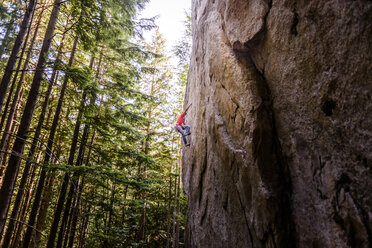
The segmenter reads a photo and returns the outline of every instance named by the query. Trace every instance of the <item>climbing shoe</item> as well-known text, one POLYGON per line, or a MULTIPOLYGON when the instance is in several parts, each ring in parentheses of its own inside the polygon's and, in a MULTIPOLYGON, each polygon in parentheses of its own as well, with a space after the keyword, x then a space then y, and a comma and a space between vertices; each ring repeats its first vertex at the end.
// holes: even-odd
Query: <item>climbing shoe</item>
POLYGON ((187 147, 191 146, 189 145, 191 144, 186 144, 187 147))

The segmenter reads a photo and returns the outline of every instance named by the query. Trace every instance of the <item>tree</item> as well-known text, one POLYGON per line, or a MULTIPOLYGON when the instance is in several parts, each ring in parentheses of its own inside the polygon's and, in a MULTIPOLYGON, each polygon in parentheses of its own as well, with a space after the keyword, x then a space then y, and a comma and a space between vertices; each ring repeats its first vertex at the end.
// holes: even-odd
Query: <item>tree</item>
MULTIPOLYGON (((164 48, 165 42, 160 33, 159 30, 156 30, 151 44, 146 44, 147 49, 155 55, 147 60, 147 67, 154 69, 148 74, 143 75, 141 87, 152 97, 154 97, 154 101, 147 105, 145 107, 149 121, 144 131, 145 140, 143 142, 143 150, 146 155, 150 154, 153 143, 155 130, 160 130, 165 123, 161 123, 159 119, 154 119, 154 116, 157 116, 161 110, 161 105, 165 103, 166 98, 169 87, 169 82, 172 76, 170 70, 168 59, 162 55, 165 53, 164 48)), ((139 241, 145 242, 146 208, 147 208, 146 191, 141 192, 143 203, 144 201, 140 219, 139 236, 139 241)), ((147 164, 142 165, 140 164, 138 169, 139 175, 147 179, 146 170, 151 165, 147 164)))
MULTIPOLYGON (((31 237, 34 228, 31 228, 34 224, 41 200, 41 197, 44 186, 44 182, 46 177, 46 170, 44 167, 41 172, 36 192, 35 197, 29 219, 28 223, 28 227, 25 236, 23 247, 28 247, 31 237)), ((48 139, 47 150, 52 151, 54 142, 54 138, 57 127, 59 120, 60 115, 68 80, 68 77, 66 76, 63 83, 60 94, 58 103, 55 114, 53 120, 51 130, 48 139)), ((78 42, 78 38, 75 38, 68 66, 71 67, 74 59, 77 46, 78 42)), ((52 152, 46 152, 44 159, 44 164, 48 164, 52 156, 52 152)))
MULTIPOLYGON (((0 192, 0 234, 3 231, 6 219, 6 217, 16 178, 20 161, 18 154, 22 154, 28 129, 29 129, 36 102, 38 97, 40 86, 42 80, 45 64, 52 39, 61 4, 61 0, 56 0, 53 9, 45 36, 38 63, 25 108, 15 142, 13 146, 12 154, 10 158, 8 166, 3 179, 3 183, 0 192)), ((33 10, 35 0, 31 0, 29 4, 30 12, 33 10)), ((1 87, 2 91, 6 91, 7 85, 1 87)), ((7 66, 9 72, 14 66, 7 66)), ((4 83, 5 85, 8 76, 3 78, 4 83)), ((28 18, 25 18, 28 24, 28 18)), ((15 48, 15 53, 18 53, 15 48)), ((4 99, 0 100, 1 103, 4 99)), ((21 35, 23 39, 23 35, 21 35)))
MULTIPOLYGON (((183 214, 185 210, 179 172, 175 170, 179 155, 178 137, 172 126, 181 105, 178 99, 181 87, 173 76, 172 69, 164 50, 164 41, 159 32, 155 32, 153 41, 146 45, 141 40, 142 31, 154 26, 151 20, 139 20, 134 17, 146 1, 139 0, 117 1, 95 0, 84 1, 72 0, 59 2, 61 6, 45 1, 36 8, 34 23, 29 31, 33 38, 23 45, 27 58, 24 63, 18 63, 16 70, 21 77, 13 77, 15 94, 10 88, 6 91, 8 105, 21 88, 24 98, 19 97, 17 102, 21 116, 2 115, 14 123, 7 146, 12 146, 10 159, 2 159, 6 168, 3 186, 0 190, 0 205, 12 210, 9 214, 3 213, 7 230, 1 243, 3 247, 15 247, 18 243, 24 247, 139 247, 164 247, 171 239, 170 227, 172 218, 179 235, 172 235, 182 243, 183 214), (10 195, 13 190, 18 194, 10 202, 10 195), (53 42, 46 46, 52 36, 53 42)), ((19 5, 17 11, 25 5, 19 5)))
MULTIPOLYGON (((19 188, 13 208, 7 231, 4 238, 3 247, 7 247, 10 243, 11 236, 14 228, 15 223, 23 195, 24 189, 27 179, 31 163, 31 159, 27 159, 28 163, 26 163, 23 175, 20 183, 19 188)), ((6 132, 9 131, 11 123, 13 118, 13 114, 15 107, 15 102, 17 101, 23 82, 32 52, 37 34, 40 26, 41 18, 45 8, 43 8, 39 16, 34 33, 27 56, 26 60, 24 64, 20 79, 19 80, 17 88, 9 116, 6 130, 3 135, 2 139, 6 140, 6 132)), ((43 120, 43 116, 38 120, 42 120, 35 134, 33 147, 30 152, 32 154, 31 157, 33 156, 36 148, 36 144, 40 133, 43 120)), ((42 114, 46 112, 47 102, 43 108, 42 114)), ((47 92, 47 99, 50 93, 51 92, 47 92)), ((14 80, 17 78, 15 75, 14 80)), ((24 45, 26 47, 26 41, 24 45)), ((28 32, 27 36, 30 34, 28 32)))
MULTIPOLYGON (((37 0, 30 0, 22 22, 20 26, 19 31, 11 52, 2 80, 0 84, 0 111, 2 108, 3 104, 6 94, 11 78, 13 70, 14 67, 17 59, 18 54, 21 48, 25 34, 30 25, 29 26, 30 19, 34 12, 35 7, 37 0)), ((0 224, 0 234, 2 229, 0 224)))

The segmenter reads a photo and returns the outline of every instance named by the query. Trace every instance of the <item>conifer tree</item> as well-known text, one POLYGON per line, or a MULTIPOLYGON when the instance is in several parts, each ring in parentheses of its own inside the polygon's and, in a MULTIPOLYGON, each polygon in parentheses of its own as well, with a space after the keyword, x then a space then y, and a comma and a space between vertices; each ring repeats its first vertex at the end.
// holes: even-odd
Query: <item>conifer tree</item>
MULTIPOLYGON (((25 35, 27 31, 30 27, 30 20, 33 15, 35 8, 35 7, 37 0, 30 0, 28 3, 27 9, 25 13, 21 24, 19 30, 17 37, 13 46, 12 51, 8 60, 7 66, 6 66, 2 80, 0 84, 0 111, 1 111, 6 94, 11 78, 13 70, 14 67, 17 59, 18 54, 21 48, 24 38, 25 35)), ((0 231, 2 229, 0 224, 0 231)))
MULTIPOLYGON (((49 50, 60 8, 61 0, 55 0, 54 7, 50 19, 42 48, 40 54, 34 77, 21 121, 16 140, 13 146, 13 150, 3 179, 3 183, 0 190, 0 233, 2 233, 5 225, 6 217, 16 178, 20 162, 20 158, 18 154, 22 155, 26 137, 35 107, 38 96, 46 60, 47 53, 49 50)), ((6 91, 7 87, 6 82, 10 76, 3 77, 4 89, 1 85, 1 91, 6 91)), ((35 1, 31 0, 29 4, 29 14, 33 10, 35 1)), ((11 72, 13 66, 8 65, 5 73, 10 70, 11 72)), ((28 18, 24 17, 25 27, 28 23, 28 18)), ((14 53, 18 53, 17 49, 14 49, 14 53)), ((23 34, 18 36, 23 38, 23 34)), ((0 102, 4 101, 0 98, 0 102)), ((5 93, 3 93, 4 97, 5 93)))
MULTIPOLYGON (((185 68, 177 70, 177 78, 173 77, 171 65, 165 55, 164 42, 159 32, 155 32, 154 40, 147 45, 140 40, 143 31, 153 27, 152 20, 139 20, 135 18, 137 11, 142 8, 146 1, 140 0, 116 1, 96 0, 82 1, 78 0, 56 1, 40 0, 34 14, 35 20, 30 32, 31 40, 23 44, 27 58, 16 68, 21 78, 13 77, 15 89, 20 86, 23 90, 23 98, 19 97, 17 105, 22 117, 13 116, 14 124, 11 130, 9 145, 13 145, 10 158, 2 160, 7 169, 0 193, 15 191, 14 199, 0 194, 0 210, 2 204, 12 211, 3 214, 7 230, 2 241, 2 247, 162 247, 167 245, 182 243, 185 206, 180 180, 179 163, 179 136, 173 130, 173 124, 181 106, 181 86, 184 82, 185 68), (56 16, 56 2, 60 3, 60 10, 56 16), (48 37, 53 39, 46 49, 48 37), (50 31, 54 21, 54 32, 50 31), (170 230, 174 226, 174 235, 170 230), (3 199, 9 202, 4 205, 3 199)), ((10 104, 15 95, 10 86, 6 93, 10 104)), ((19 4, 17 11, 26 5, 19 4)), ((15 31, 10 30, 11 37, 15 31)))

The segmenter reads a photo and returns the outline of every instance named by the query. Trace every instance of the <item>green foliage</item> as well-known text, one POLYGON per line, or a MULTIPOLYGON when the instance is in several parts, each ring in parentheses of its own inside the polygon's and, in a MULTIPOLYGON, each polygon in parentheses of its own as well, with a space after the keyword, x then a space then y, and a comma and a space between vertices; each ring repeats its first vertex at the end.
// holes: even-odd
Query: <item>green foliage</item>
MULTIPOLYGON (((35 131, 46 89, 51 83, 55 85, 52 91, 40 140, 45 143, 48 136, 63 82, 68 82, 53 151, 46 151, 44 146, 38 147, 37 154, 32 160, 36 166, 35 174, 37 179, 41 166, 45 166, 51 175, 56 175, 54 184, 50 186, 51 194, 50 206, 56 206, 63 175, 68 172, 70 187, 75 187, 75 196, 81 194, 77 228, 84 231, 85 236, 76 234, 75 248, 78 242, 85 242, 84 247, 164 247, 168 237, 174 234, 167 234, 168 224, 173 227, 173 216, 181 226, 180 243, 183 239, 182 231, 186 222, 185 218, 187 203, 184 194, 178 197, 177 192, 182 191, 182 185, 174 186, 180 177, 180 146, 178 134, 174 132, 173 124, 181 109, 187 72, 187 58, 191 43, 179 43, 177 55, 183 62, 176 72, 165 54, 165 41, 157 29, 151 42, 147 43, 138 40, 143 31, 154 27, 154 19, 136 20, 136 12, 144 6, 147 0, 71 0, 64 1, 51 49, 48 54, 47 69, 41 91, 42 96, 37 104, 30 134, 35 131), (77 122, 82 122, 80 126, 76 151, 70 151, 77 122), (72 66, 67 66, 74 41, 77 36, 78 46, 72 66), (44 152, 54 152, 53 161, 47 164, 40 161, 44 152), (49 82, 53 69, 57 72, 55 82, 49 82), (59 46, 63 47, 60 59, 56 58, 59 46), (74 153, 74 162, 69 164, 70 153, 74 153), (77 192, 79 179, 82 183, 81 192, 77 192), (144 238, 139 234, 144 226, 144 238), (85 130, 87 137, 82 136, 85 130)), ((45 11, 48 15, 43 15, 39 34, 30 64, 35 65, 50 12, 50 5, 45 11)), ((20 10, 20 6, 12 7, 0 4, 0 31, 4 26, 3 20, 10 20, 11 10, 20 10)), ((43 232, 47 237, 53 218, 53 210, 49 209, 43 232)), ((24 96, 27 96, 32 78, 32 72, 25 77, 24 96)), ((20 105, 22 110, 27 97, 24 97, 20 105)), ((46 237, 42 238, 41 247, 45 247, 46 237)), ((38 5, 36 15, 40 14, 42 7, 38 5)), ((29 145, 24 151, 29 152, 29 145)), ((23 164, 20 170, 22 174, 23 164)))

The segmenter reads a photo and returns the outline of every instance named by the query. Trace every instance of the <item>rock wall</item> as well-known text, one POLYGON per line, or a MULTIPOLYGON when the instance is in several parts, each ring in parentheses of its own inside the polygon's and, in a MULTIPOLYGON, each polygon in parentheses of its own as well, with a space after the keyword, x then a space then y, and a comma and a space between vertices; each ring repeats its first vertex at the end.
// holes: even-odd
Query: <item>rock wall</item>
POLYGON ((189 201, 186 247, 215 248, 275 247, 372 247, 372 74, 372 2, 365 0, 280 0, 192 0, 193 49, 185 100, 185 105, 193 103, 185 120, 192 127, 191 146, 183 148, 183 182, 189 201))

